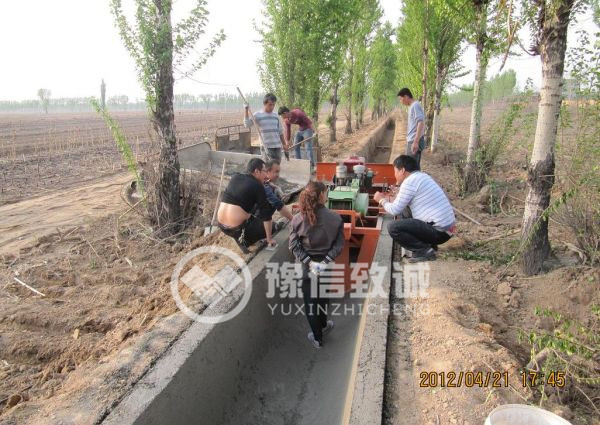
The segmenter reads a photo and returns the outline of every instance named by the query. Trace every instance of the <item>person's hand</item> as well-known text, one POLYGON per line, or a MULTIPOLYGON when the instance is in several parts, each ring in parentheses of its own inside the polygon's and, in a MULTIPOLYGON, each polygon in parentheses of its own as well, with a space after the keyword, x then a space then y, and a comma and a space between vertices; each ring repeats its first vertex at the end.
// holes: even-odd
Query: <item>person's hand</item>
POLYGON ((377 191, 373 196, 373 199, 377 202, 379 203, 381 200, 382 199, 385 197, 381 192, 377 191))
POLYGON ((243 105, 246 110, 248 110, 250 106, 248 102, 244 102, 244 103, 243 105))
POLYGON ((327 265, 323 262, 318 263, 314 261, 309 261, 309 266, 310 272, 316 276, 318 276, 325 270, 327 265))
POLYGON ((267 245, 272 247, 277 245, 277 243, 274 239, 270 238, 272 239, 266 239, 267 245))
POLYGON ((412 147, 412 151, 413 155, 416 155, 418 151, 419 147, 419 146, 418 142, 413 142, 412 147))

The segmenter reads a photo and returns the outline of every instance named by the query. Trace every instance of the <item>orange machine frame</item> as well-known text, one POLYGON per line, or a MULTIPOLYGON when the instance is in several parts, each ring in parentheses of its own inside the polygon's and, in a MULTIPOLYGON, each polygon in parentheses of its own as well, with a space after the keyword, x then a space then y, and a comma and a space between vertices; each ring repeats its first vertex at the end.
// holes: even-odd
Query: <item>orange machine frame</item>
MULTIPOLYGON (((394 185, 396 181, 394 173, 394 168, 392 164, 370 163, 366 163, 365 167, 374 171, 374 177, 372 183, 375 184, 385 184, 394 185)), ((316 179, 320 181, 333 181, 338 163, 334 162, 318 162, 316 165, 316 179)))
MULTIPOLYGON (((358 248, 358 255, 355 262, 359 264, 365 264, 367 271, 371 266, 378 242, 382 227, 383 219, 382 214, 386 212, 372 199, 372 194, 370 194, 368 213, 364 219, 358 212, 351 210, 334 210, 344 218, 344 235, 345 243, 341 254, 335 260, 335 264, 344 264, 344 293, 351 292, 355 283, 352 278, 352 271, 350 267, 350 249, 358 248), (363 220, 377 220, 374 227, 364 226, 363 220)), ((366 167, 374 171, 373 185, 387 184, 392 185, 396 183, 393 164, 366 163, 366 167)), ((323 181, 332 181, 336 171, 337 162, 317 162, 316 167, 316 179, 323 181)), ((356 270, 355 277, 362 277, 366 272, 362 270, 356 270)), ((292 207, 297 209, 297 203, 292 207)))

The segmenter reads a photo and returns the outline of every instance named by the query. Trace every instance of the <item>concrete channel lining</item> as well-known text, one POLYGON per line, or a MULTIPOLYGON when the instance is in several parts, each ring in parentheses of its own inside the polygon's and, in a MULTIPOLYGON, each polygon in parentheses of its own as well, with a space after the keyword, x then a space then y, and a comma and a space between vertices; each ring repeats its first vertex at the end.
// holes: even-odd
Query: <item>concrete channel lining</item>
MULTIPOLYGON (((292 260, 286 245, 288 232, 281 232, 276 238, 281 247, 274 253, 263 250, 249 264, 253 279, 253 291, 249 303, 240 315, 228 322, 212 325, 194 322, 147 374, 106 418, 103 424, 256 424, 373 424, 381 422, 387 327, 387 314, 357 315, 358 304, 362 304, 364 313, 366 303, 387 304, 388 298, 377 298, 369 300, 345 298, 341 301, 344 309, 352 309, 352 313, 333 317, 336 327, 321 350, 316 350, 305 340, 308 326, 304 315, 289 316, 267 308, 265 264, 271 261, 279 263, 292 260)), ((388 265, 391 251, 390 238, 382 237, 374 260, 388 265)), ((243 295, 241 286, 229 294, 221 309, 228 310, 243 295)), ((303 302, 299 299, 282 304, 282 310, 288 307, 293 311, 303 302)))
MULTIPOLYGON (((238 172, 245 172, 245 166, 251 158, 261 158, 261 155, 254 155, 246 153, 219 151, 212 150, 210 144, 206 142, 195 144, 177 150, 181 168, 184 169, 198 171, 205 171, 209 170, 213 174, 220 175, 223 161, 226 158, 227 164, 234 165, 238 172)), ((300 159, 290 158, 290 160, 283 159, 281 162, 281 177, 289 182, 303 187, 310 179, 310 161, 305 159, 300 159)))
MULTIPOLYGON (((383 296, 361 299, 346 297, 340 301, 344 309, 361 308, 362 314, 345 314, 334 318, 337 327, 325 340, 325 346, 317 352, 306 340, 308 325, 304 315, 287 316, 284 312, 269 309, 266 294, 268 290, 266 266, 268 262, 294 261, 287 247, 288 231, 282 231, 275 237, 281 247, 275 252, 262 250, 249 264, 253 279, 251 300, 240 314, 228 322, 213 325, 194 322, 102 422, 106 424, 268 424, 380 424, 382 419, 389 300, 392 242, 386 229, 391 217, 384 217, 384 224, 373 261, 387 267, 382 279, 383 296)), ((183 168, 205 170, 207 166, 215 170, 224 157, 239 165, 245 164, 252 155, 240 153, 211 151, 209 144, 201 144, 182 149, 181 162, 183 168)), ((359 147, 360 153, 369 159, 378 142, 391 122, 388 117, 359 147)), ((216 307, 228 312, 243 296, 243 285, 239 285, 216 307)), ((303 176, 309 168, 307 160, 292 160, 298 176, 303 176)), ((303 304, 301 299, 282 301, 282 310, 287 306, 291 312, 303 304)), ((300 177, 298 184, 304 185, 307 180, 300 177)), ((371 291, 375 282, 370 280, 371 291)))

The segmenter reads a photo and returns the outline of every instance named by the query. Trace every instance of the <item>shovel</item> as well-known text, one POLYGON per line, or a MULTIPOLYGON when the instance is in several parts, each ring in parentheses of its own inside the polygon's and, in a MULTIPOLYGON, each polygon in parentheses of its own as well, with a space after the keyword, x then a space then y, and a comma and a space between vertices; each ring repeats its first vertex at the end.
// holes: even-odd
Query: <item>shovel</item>
POLYGON ((206 226, 204 234, 205 236, 212 233, 217 230, 217 226, 213 231, 214 224, 216 217, 220 201, 220 197, 222 189, 222 185, 226 166, 226 159, 224 158, 223 160, 222 171, 217 195, 215 208, 213 214, 212 220, 211 221, 210 226, 206 226))
MULTIPOLYGON (((253 115, 249 107, 248 108, 248 113, 252 121, 258 132, 260 141, 265 153, 267 152, 267 150, 265 146, 260 128, 255 120, 253 115)), ((246 99, 239 88, 240 87, 236 87, 237 90, 244 103, 248 104, 247 100, 246 99)), ((283 152, 284 151, 285 156, 288 162, 290 160, 289 153, 283 149, 283 145, 282 147, 283 152)))

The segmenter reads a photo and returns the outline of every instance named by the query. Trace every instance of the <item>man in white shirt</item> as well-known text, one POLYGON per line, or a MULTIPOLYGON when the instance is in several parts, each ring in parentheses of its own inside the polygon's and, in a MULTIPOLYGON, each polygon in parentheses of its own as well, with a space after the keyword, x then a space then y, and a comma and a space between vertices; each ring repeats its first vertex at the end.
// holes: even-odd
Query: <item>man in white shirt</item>
POLYGON ((402 104, 409 107, 408 114, 406 139, 407 143, 406 150, 406 155, 412 156, 417 161, 417 169, 420 169, 421 152, 425 149, 424 128, 424 111, 419 101, 413 99, 412 92, 407 88, 403 88, 398 92, 398 96, 402 104))
POLYGON ((387 196, 380 192, 375 193, 374 198, 389 214, 403 216, 391 223, 388 228, 391 237, 404 248, 413 252, 413 256, 409 261, 413 262, 435 260, 436 256, 437 245, 442 244, 449 240, 455 231, 455 217, 453 209, 446 195, 438 184, 429 175, 418 170, 417 162, 412 156, 402 155, 393 160, 396 182, 400 187, 394 201, 390 201, 387 196))

